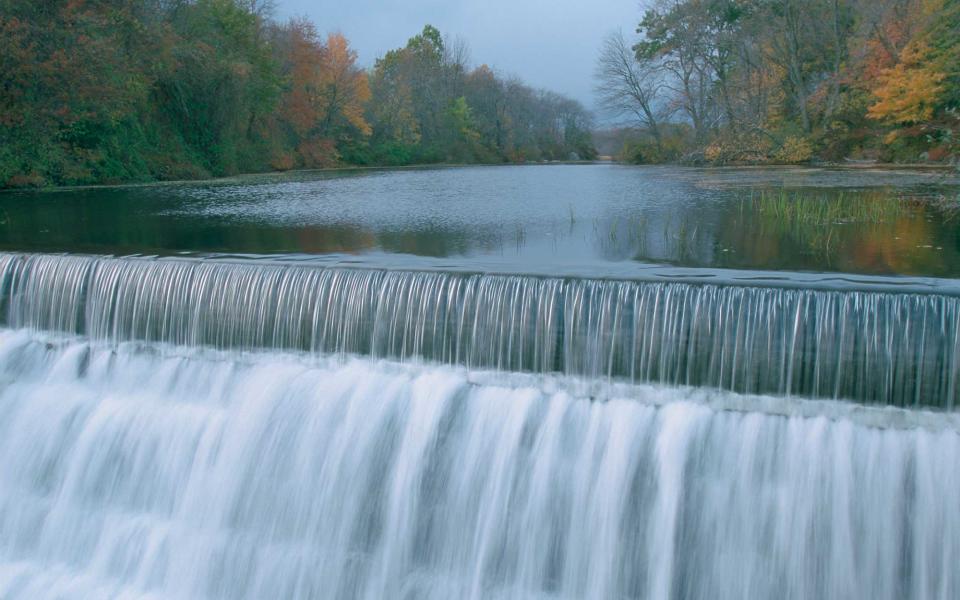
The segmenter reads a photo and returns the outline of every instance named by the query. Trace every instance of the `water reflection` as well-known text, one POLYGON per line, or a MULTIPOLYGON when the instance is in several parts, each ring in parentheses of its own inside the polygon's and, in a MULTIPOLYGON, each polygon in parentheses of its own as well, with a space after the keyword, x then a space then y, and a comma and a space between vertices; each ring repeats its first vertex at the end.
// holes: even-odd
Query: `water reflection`
POLYGON ((955 212, 937 196, 926 193, 906 193, 902 190, 885 189, 854 192, 811 190, 801 190, 788 193, 782 190, 762 190, 740 204, 740 210, 726 212, 726 224, 717 230, 722 233, 721 244, 741 252, 727 256, 722 266, 739 266, 760 263, 769 268, 788 268, 799 262, 805 265, 817 265, 826 270, 864 273, 917 274, 940 276, 956 276, 960 257, 960 240, 955 212))
POLYGON ((229 253, 252 255, 382 255, 450 258, 450 265, 480 269, 492 256, 521 270, 577 263, 598 268, 616 263, 653 263, 697 267, 943 276, 960 277, 960 200, 957 180, 936 173, 758 169, 711 170, 594 166, 543 166, 300 174, 261 177, 212 183, 7 194, 0 196, 0 248, 120 254, 229 253))

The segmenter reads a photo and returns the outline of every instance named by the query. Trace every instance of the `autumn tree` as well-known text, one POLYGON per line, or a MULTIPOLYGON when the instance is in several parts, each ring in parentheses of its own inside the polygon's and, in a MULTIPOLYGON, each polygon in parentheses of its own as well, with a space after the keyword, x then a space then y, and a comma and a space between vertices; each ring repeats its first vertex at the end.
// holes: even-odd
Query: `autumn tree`
POLYGON ((296 150, 296 159, 282 153, 274 164, 284 167, 333 165, 339 158, 345 148, 370 135, 371 129, 363 114, 371 95, 366 74, 356 64, 357 56, 341 33, 329 34, 325 43, 321 42, 313 24, 303 19, 293 19, 282 31, 275 35, 286 78, 286 84, 279 111, 280 120, 287 126, 289 143, 296 150))
POLYGON ((282 37, 282 61, 286 78, 286 83, 280 106, 279 115, 292 131, 293 135, 300 138, 306 137, 316 128, 322 117, 320 97, 322 93, 321 71, 324 63, 324 51, 315 27, 311 22, 305 19, 294 19, 289 22, 278 37, 282 37))
POLYGON ((206 177, 231 173, 343 164, 407 164, 412 162, 521 160, 568 156, 575 145, 586 156, 582 141, 590 119, 579 105, 496 76, 489 70, 470 71, 466 44, 445 38, 429 25, 402 47, 386 54, 369 73, 361 68, 346 38, 337 32, 321 38, 312 22, 300 18, 281 25, 272 20, 273 0, 0 0, 0 186, 62 184, 206 177))
POLYGON ((323 53, 323 60, 320 71, 318 99, 321 117, 319 128, 321 134, 329 138, 350 140, 354 135, 365 136, 371 134, 371 129, 364 116, 364 109, 371 96, 367 75, 357 65, 357 53, 351 49, 345 37, 339 33, 329 34, 323 53))
MULTIPOLYGON (((960 84, 956 65, 960 63, 959 0, 661 0, 650 3, 640 19, 634 59, 626 64, 614 60, 616 47, 602 47, 597 70, 620 75, 619 81, 631 81, 631 74, 655 64, 659 76, 646 78, 648 91, 659 85, 662 106, 675 108, 670 128, 687 127, 693 132, 692 143, 684 144, 688 157, 717 161, 802 160, 816 155, 835 161, 851 154, 893 159, 908 155, 947 157, 956 152, 957 107, 960 102, 960 84), (902 143, 907 136, 915 140, 909 144, 902 143)), ((642 109, 644 95, 605 86, 598 88, 601 104, 616 109, 616 99, 632 99, 644 130, 650 131, 651 113, 642 109)))
POLYGON ((947 75, 940 71, 936 62, 930 61, 932 50, 922 38, 911 42, 899 53, 898 62, 892 67, 883 71, 877 78, 877 85, 873 90, 877 102, 869 107, 869 117, 894 125, 910 124, 930 120, 944 90, 943 81, 947 75))
POLYGON ((910 124, 932 120, 938 111, 957 101, 957 74, 960 57, 960 2, 946 0, 922 0, 912 16, 916 24, 901 50, 891 57, 894 64, 880 71, 871 90, 876 100, 869 108, 869 117, 894 125, 910 124))
POLYGON ((130 143, 142 143, 142 137, 133 140, 138 112, 146 100, 150 81, 138 35, 145 29, 134 12, 135 4, 121 0, 99 2, 55 0, 38 4, 27 0, 5 0, 0 3, 0 173, 0 184, 26 182, 86 183, 146 176, 146 166, 125 161, 130 143))

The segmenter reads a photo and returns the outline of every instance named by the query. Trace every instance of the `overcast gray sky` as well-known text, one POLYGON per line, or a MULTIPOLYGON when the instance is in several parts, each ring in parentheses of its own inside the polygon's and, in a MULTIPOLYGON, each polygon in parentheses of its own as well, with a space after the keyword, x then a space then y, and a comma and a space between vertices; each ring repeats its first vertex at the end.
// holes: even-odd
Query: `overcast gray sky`
POLYGON ((574 97, 592 109, 594 104, 592 91, 594 62, 603 37, 608 33, 619 28, 629 34, 640 19, 640 0, 277 0, 277 17, 307 16, 324 32, 340 30, 358 52, 360 62, 366 67, 389 50, 403 45, 427 23, 434 25, 445 35, 464 38, 470 49, 471 62, 476 65, 485 63, 502 73, 516 75, 535 87, 542 87, 574 97))

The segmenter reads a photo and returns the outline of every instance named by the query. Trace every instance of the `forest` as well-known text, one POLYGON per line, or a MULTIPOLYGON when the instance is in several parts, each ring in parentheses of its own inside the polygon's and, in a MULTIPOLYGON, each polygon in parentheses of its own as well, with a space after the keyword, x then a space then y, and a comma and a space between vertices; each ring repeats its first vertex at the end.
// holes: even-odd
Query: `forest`
POLYGON ((361 68, 347 38, 338 33, 323 34, 306 18, 279 22, 271 16, 270 3, 259 0, 0 0, 0 187, 99 184, 138 181, 190 179, 250 172, 356 165, 398 165, 436 163, 491 163, 594 158, 591 115, 580 103, 549 91, 534 89, 515 78, 502 76, 487 66, 469 67, 466 43, 445 37, 429 24, 403 47, 388 52, 369 69, 361 68))
POLYGON ((603 42, 597 66, 597 92, 601 105, 622 127, 606 134, 599 144, 633 162, 683 162, 697 164, 743 164, 869 161, 892 162, 956 162, 960 147, 960 0, 662 0, 649 3, 638 25, 611 35, 603 42))
POLYGON ((265 0, 0 0, 0 187, 72 185, 203 178, 249 172, 334 167, 594 159, 600 151, 631 163, 790 164, 817 162, 956 162, 960 149, 960 0, 652 0, 625 29, 597 42, 596 97, 605 122, 601 132, 582 103, 552 92, 533 88, 485 65, 471 66, 466 42, 448 37, 430 25, 365 69, 342 33, 321 34, 319 26, 304 18, 279 21, 265 0))

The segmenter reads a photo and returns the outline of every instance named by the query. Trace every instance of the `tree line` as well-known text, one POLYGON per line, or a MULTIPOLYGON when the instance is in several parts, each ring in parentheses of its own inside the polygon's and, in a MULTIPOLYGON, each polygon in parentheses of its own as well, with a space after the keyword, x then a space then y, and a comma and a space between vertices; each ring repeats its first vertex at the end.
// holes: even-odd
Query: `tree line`
POLYGON ((354 165, 397 165, 446 162, 514 162, 594 158, 591 116, 578 102, 554 93, 531 88, 518 79, 501 76, 486 66, 470 68, 465 43, 449 40, 429 24, 403 47, 390 51, 367 70, 361 67, 347 39, 337 32, 325 36, 307 19, 274 20, 267 0, 0 0, 0 186, 60 185, 199 178, 246 172, 354 165))
POLYGON ((604 41, 597 66, 597 95, 606 111, 621 118, 624 127, 617 139, 624 157, 635 162, 794 163, 812 160, 956 161, 960 150, 960 0, 658 0, 649 5, 632 36, 614 33, 604 41))

